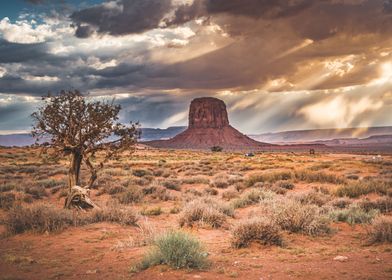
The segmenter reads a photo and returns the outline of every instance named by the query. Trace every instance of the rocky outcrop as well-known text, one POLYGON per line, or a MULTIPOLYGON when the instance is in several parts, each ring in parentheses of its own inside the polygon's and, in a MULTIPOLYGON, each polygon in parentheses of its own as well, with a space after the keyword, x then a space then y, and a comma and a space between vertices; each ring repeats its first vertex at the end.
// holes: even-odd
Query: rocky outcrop
POLYGON ((229 126, 228 116, 225 103, 221 100, 215 98, 209 97, 201 98, 194 99, 191 103, 189 113, 189 122, 188 129, 203 128, 221 128, 229 126))
POLYGON ((161 148, 201 149, 209 149, 214 146, 220 146, 226 150, 239 150, 260 149, 270 144, 258 142, 241 133, 230 125, 225 103, 221 100, 210 97, 194 99, 191 103, 189 113, 189 122, 188 129, 169 140, 153 141, 147 142, 145 143, 151 146, 161 148))

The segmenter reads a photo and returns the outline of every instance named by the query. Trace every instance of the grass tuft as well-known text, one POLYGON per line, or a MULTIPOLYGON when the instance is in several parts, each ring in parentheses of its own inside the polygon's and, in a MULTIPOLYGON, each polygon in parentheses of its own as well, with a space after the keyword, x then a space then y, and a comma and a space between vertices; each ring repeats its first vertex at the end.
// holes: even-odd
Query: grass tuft
POLYGON ((176 269, 203 269, 208 267, 207 254, 203 249, 203 247, 199 240, 187 233, 180 231, 171 231, 157 237, 153 243, 154 248, 147 254, 137 268, 137 270, 143 270, 156 265, 164 264, 176 269))

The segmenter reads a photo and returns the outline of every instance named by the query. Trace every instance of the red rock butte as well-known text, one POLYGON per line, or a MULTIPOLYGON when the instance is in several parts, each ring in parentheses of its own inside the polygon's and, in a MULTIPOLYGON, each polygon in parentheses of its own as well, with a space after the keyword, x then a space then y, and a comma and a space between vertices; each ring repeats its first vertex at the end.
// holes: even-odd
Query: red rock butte
POLYGON ((223 101, 216 98, 208 97, 194 99, 191 103, 189 113, 189 124, 187 129, 173 138, 168 140, 163 140, 146 142, 147 145, 159 148, 197 149, 209 149, 214 146, 219 146, 226 150, 238 150, 261 149, 271 144, 262 143, 254 140, 241 133, 230 125, 225 103, 223 101))

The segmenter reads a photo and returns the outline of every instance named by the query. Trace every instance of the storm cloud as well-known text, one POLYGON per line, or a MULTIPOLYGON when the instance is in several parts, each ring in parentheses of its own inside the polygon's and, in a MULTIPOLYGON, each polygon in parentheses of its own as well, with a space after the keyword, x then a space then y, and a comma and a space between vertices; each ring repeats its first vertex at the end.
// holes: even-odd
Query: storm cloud
MULTIPOLYGON (((186 108, 193 98, 201 96, 216 96, 227 103, 232 123, 248 133, 293 129, 317 128, 334 126, 387 125, 391 123, 392 94, 392 2, 380 0, 292 0, 288 1, 244 0, 116 0, 83 7, 73 7, 73 11, 65 15, 58 12, 37 20, 37 16, 24 14, 19 20, 0 19, 0 104, 6 115, 13 116, 34 109, 27 103, 46 93, 75 88, 95 96, 109 98, 113 96, 123 105, 122 120, 140 120, 143 126, 163 127, 173 125, 186 125, 186 108)), ((0 128, 9 130, 14 122, 0 122, 0 128)), ((26 117, 25 126, 30 122, 26 117)))
POLYGON ((157 28, 163 17, 169 10, 171 6, 171 0, 122 0, 118 1, 109 1, 99 5, 75 12, 71 16, 71 18, 75 23, 77 27, 76 32, 76 36, 84 38, 90 36, 94 28, 99 33, 107 33, 113 35, 120 35, 136 33, 141 33, 154 28, 157 28))

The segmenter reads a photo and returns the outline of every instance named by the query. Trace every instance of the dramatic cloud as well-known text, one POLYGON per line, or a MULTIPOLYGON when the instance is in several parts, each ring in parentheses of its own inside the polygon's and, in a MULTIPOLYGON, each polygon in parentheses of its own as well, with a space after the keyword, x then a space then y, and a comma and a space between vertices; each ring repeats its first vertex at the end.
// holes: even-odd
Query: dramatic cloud
MULTIPOLYGON (((2 110, 11 116, 25 115, 34 109, 23 98, 33 98, 62 89, 76 88, 95 96, 115 97, 124 108, 122 120, 140 120, 144 126, 161 127, 186 124, 187 106, 195 96, 217 96, 227 102, 232 123, 247 133, 320 127, 372 125, 391 125, 392 93, 392 2, 381 0, 276 0, 112 0, 59 10, 60 6, 41 1, 40 9, 47 7, 48 13, 35 14, 23 11, 18 19, 6 18, 0 19, 0 94, 12 98, 3 104, 2 110)), ((0 130, 12 129, 13 121, 2 121, 0 130)), ((30 119, 20 120, 19 128, 28 126, 30 119)))
POLYGON ((95 28, 98 33, 105 33, 113 35, 120 35, 136 33, 141 33, 151 29, 159 27, 159 25, 164 16, 169 10, 171 6, 171 0, 122 0, 120 1, 109 1, 102 4, 73 13, 71 17, 77 26, 76 35, 83 38, 90 36, 95 28))

